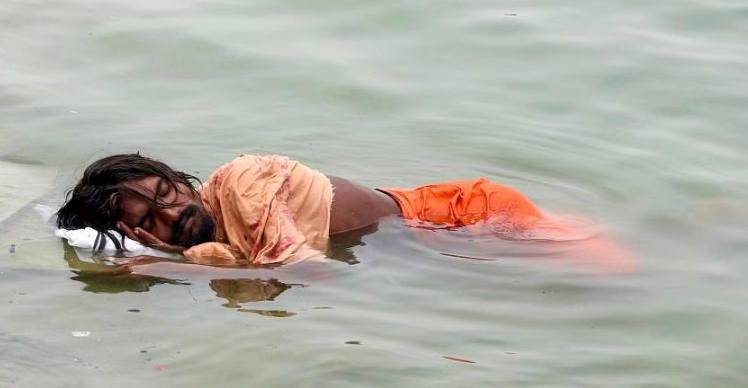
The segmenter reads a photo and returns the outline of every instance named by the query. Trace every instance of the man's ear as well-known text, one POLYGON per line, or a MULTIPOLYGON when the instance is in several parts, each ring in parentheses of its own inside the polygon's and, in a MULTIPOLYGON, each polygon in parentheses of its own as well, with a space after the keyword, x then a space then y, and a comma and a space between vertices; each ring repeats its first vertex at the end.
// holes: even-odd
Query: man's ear
POLYGON ((118 192, 114 192, 116 193, 111 194, 108 200, 109 204, 114 208, 117 208, 119 205, 119 201, 121 197, 121 194, 118 192))

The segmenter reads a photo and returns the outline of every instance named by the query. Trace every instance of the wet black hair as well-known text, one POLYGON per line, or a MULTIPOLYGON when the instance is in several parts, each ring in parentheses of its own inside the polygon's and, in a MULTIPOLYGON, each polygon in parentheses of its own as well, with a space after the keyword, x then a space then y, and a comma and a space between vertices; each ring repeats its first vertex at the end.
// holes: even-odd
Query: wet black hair
POLYGON ((167 207, 171 204, 158 202, 155 198, 149 197, 124 185, 125 182, 156 176, 161 178, 176 190, 178 184, 183 184, 195 191, 194 184, 201 182, 195 176, 173 169, 163 162, 136 153, 113 155, 97 160, 86 168, 81 179, 72 190, 67 192, 64 203, 57 213, 57 227, 67 229, 80 229, 89 227, 98 231, 99 235, 94 245, 95 250, 102 250, 106 243, 105 236, 114 241, 117 250, 121 251, 124 245, 111 234, 110 230, 117 230, 116 223, 120 218, 122 212, 115 204, 115 199, 122 194, 138 196, 155 207, 167 207))

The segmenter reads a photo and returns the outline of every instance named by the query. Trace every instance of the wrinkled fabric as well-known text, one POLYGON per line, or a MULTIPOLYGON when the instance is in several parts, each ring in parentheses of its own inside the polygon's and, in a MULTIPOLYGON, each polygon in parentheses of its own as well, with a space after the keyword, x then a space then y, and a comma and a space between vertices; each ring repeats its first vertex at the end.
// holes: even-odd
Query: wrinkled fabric
POLYGON ((519 229, 524 229, 529 227, 543 216, 540 210, 526 197, 520 192, 513 188, 492 182, 484 178, 473 180, 467 180, 428 185, 413 189, 401 189, 385 188, 380 190, 392 196, 399 204, 405 219, 431 222, 442 225, 457 226, 471 225, 487 219, 493 215, 501 215, 502 221, 519 229))
POLYGON ((332 186, 328 178, 322 174, 286 157, 278 156, 241 155, 212 174, 200 190, 203 205, 216 223, 215 242, 203 243, 183 252, 189 263, 211 265, 254 265, 283 264, 308 259, 322 254, 327 249, 332 198, 332 186))
POLYGON ((586 238, 582 231, 561 219, 544 214, 532 201, 519 191, 511 187, 492 182, 484 178, 472 180, 455 181, 424 186, 414 189, 379 189, 394 198, 400 205, 404 218, 412 222, 428 222, 448 227, 481 226, 498 237, 509 240, 545 240, 562 241, 577 240, 586 238))
POLYGON ((573 217, 545 214, 524 195, 515 189, 481 178, 474 180, 457 181, 423 186, 415 189, 379 189, 394 198, 400 206, 404 217, 414 229, 418 239, 428 245, 433 235, 422 223, 427 222, 446 227, 462 227, 475 235, 487 231, 503 240, 544 242, 565 251, 559 260, 583 265, 607 273, 630 273, 636 270, 636 258, 632 253, 619 245, 605 234, 590 232, 598 228, 585 221, 581 222, 573 217))

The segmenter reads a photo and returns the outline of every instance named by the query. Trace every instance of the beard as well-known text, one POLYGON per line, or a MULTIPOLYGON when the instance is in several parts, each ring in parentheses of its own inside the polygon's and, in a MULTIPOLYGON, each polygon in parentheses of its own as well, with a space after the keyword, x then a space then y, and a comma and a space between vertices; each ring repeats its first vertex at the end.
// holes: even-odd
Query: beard
POLYGON ((215 229, 215 224, 211 217, 201 208, 196 205, 189 205, 183 210, 174 226, 172 236, 172 240, 169 244, 189 248, 204 243, 213 241, 213 236, 215 229), (180 239, 184 233, 185 226, 190 219, 194 219, 192 230, 186 238, 180 239))

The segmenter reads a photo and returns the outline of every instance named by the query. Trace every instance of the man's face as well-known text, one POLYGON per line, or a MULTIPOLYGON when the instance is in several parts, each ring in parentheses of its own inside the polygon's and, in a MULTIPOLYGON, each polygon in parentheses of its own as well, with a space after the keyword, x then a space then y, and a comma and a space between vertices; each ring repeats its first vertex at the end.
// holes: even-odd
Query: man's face
POLYGON ((160 177, 154 176, 136 180, 128 181, 123 184, 144 197, 124 193, 118 198, 116 204, 122 213, 119 220, 132 229, 141 228, 167 244, 188 247, 213 240, 214 222, 204 210, 199 196, 192 188, 180 183, 176 184, 176 189, 170 182, 160 177))

